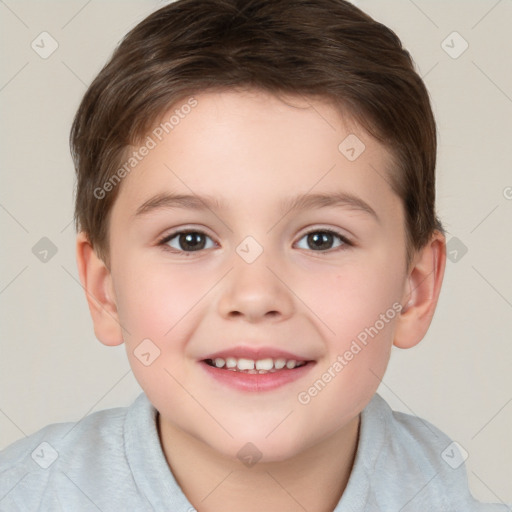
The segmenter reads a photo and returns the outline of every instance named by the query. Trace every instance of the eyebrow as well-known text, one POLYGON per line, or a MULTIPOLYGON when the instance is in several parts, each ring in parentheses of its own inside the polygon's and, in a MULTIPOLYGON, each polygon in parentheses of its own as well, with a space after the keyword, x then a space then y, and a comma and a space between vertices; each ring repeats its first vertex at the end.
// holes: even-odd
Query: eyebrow
MULTIPOLYGON (((339 191, 331 193, 315 193, 301 194, 284 200, 281 205, 281 214, 286 215, 293 211, 331 207, 342 207, 367 213, 380 223, 380 219, 374 209, 366 202, 361 198, 353 194, 339 191)), ((212 211, 227 210, 226 204, 220 201, 215 197, 208 195, 203 196, 186 194, 160 193, 147 200, 137 208, 134 217, 139 217, 157 210, 166 209, 190 209, 200 211, 208 210, 212 211)))

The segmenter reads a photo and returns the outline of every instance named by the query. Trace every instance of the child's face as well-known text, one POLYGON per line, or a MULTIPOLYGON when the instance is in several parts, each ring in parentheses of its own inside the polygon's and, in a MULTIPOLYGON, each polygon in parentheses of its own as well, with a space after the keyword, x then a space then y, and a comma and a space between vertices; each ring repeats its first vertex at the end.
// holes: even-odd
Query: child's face
MULTIPOLYGON (((389 185, 389 152, 364 132, 347 123, 326 103, 293 98, 291 106, 265 93, 224 92, 196 95, 197 103, 160 142, 154 133, 149 134, 156 144, 123 181, 110 220, 111 275, 118 317, 134 374, 159 413, 165 429, 180 429, 219 451, 233 456, 249 441, 259 448, 265 460, 279 460, 300 452, 357 421, 357 416, 374 394, 387 365, 397 323, 399 304, 405 301, 407 280, 403 204, 389 185), (279 359, 279 352, 286 352, 285 358, 308 362, 304 367, 254 375, 209 366, 205 361, 219 354, 258 360, 279 359), (338 195, 341 201, 309 202, 289 211, 290 202, 298 195, 338 195), (173 194, 192 197, 172 204, 164 202, 137 215, 137 210, 154 197, 173 194), (160 245, 159 241, 178 230, 190 233, 160 245), (353 136, 339 148, 340 142, 353 133, 366 145, 363 152, 353 136), (325 231, 338 232, 347 242, 325 231)), ((163 119, 169 120, 178 104, 163 119)))

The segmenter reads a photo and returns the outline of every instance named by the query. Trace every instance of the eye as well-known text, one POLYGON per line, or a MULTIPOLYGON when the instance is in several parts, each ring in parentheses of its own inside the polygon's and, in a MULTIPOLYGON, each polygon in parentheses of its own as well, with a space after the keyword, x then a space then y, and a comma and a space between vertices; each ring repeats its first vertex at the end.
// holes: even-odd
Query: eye
POLYGON ((215 246, 215 242, 207 235, 200 231, 179 231, 166 236, 158 242, 158 245, 163 246, 167 246, 179 252, 193 252, 211 248, 215 246), (212 243, 208 247, 208 240, 212 243))
POLYGON ((346 245, 350 246, 351 244, 349 240, 341 234, 331 230, 316 230, 305 234, 298 242, 298 247, 302 249, 307 249, 311 248, 311 250, 324 252, 341 247, 346 245), (300 246, 300 242, 305 239, 308 247, 300 246))

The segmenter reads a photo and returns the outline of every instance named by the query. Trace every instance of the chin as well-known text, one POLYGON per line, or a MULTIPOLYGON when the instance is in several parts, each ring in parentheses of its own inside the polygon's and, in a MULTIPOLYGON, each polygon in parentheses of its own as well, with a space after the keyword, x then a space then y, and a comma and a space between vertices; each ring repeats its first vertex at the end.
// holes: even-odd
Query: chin
POLYGON ((227 457, 234 460, 239 459, 243 464, 245 458, 256 459, 259 464, 264 463, 273 463, 282 462, 293 458, 308 449, 314 443, 308 443, 308 438, 304 432, 290 432, 283 426, 282 431, 278 432, 279 428, 267 437, 268 429, 259 429, 251 428, 241 432, 231 432, 234 437, 227 444, 225 439, 217 439, 215 444, 211 445, 213 449, 227 457))

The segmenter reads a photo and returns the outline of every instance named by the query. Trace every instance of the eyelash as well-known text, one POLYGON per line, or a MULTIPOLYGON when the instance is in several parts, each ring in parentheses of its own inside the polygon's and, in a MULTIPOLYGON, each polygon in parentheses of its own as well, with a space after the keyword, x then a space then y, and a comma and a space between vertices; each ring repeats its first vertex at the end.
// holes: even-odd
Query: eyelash
MULTIPOLYGON (((195 251, 189 251, 177 250, 167 245, 171 240, 182 234, 188 234, 193 233, 202 235, 211 239, 212 238, 203 231, 199 229, 187 229, 176 231, 161 238, 157 243, 163 250, 171 252, 174 254, 187 254, 200 253, 207 249, 202 249, 195 251)), ((318 250, 306 249, 312 252, 322 254, 326 254, 346 249, 348 247, 352 247, 355 245, 342 234, 332 229, 314 229, 303 234, 299 240, 301 240, 311 234, 317 233, 330 234, 339 239, 342 243, 340 246, 326 250, 318 250)))

